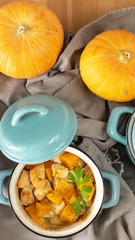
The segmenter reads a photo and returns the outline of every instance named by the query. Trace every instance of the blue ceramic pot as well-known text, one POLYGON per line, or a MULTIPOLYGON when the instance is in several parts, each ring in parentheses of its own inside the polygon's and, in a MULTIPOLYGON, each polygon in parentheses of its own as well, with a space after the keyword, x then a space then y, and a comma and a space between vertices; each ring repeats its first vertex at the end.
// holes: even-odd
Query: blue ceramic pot
POLYGON ((77 119, 74 110, 65 102, 53 96, 42 94, 30 96, 22 99, 13 104, 4 114, 1 120, 0 127, 0 148, 4 155, 13 161, 19 163, 13 170, 11 169, 0 171, 0 203, 10 205, 12 206, 14 212, 20 221, 28 228, 38 234, 48 237, 63 237, 72 235, 86 228, 97 216, 101 209, 114 206, 118 203, 120 194, 120 184, 118 176, 113 173, 99 170, 95 163, 85 154, 83 152, 69 146, 75 135, 77 127, 77 119), (96 194, 92 206, 85 216, 80 218, 80 220, 71 225, 53 229, 44 228, 38 225, 30 219, 24 210, 19 197, 17 183, 20 175, 26 164, 32 164, 44 162, 52 159, 64 151, 70 152, 78 156, 92 169, 96 183, 96 194), (111 189, 111 194, 109 199, 107 202, 103 202, 104 194, 104 189, 103 178, 107 179, 110 183, 111 189), (4 179, 8 176, 10 176, 9 191, 9 199, 5 198, 3 192, 3 185, 4 179))
POLYGON ((120 184, 119 177, 114 173, 103 170, 99 170, 99 169, 91 158, 78 149, 71 147, 67 147, 64 151, 72 153, 80 157, 92 170, 95 179, 96 185, 96 191, 94 199, 91 207, 87 211, 85 215, 81 217, 78 221, 69 225, 58 226, 51 228, 47 226, 43 227, 39 225, 32 221, 26 213, 22 205, 19 197, 17 183, 20 175, 26 164, 19 163, 14 169, 7 169, 0 172, 0 203, 8 205, 12 205, 11 206, 15 214, 22 224, 30 230, 39 235, 47 237, 57 238, 64 237, 68 237, 81 231, 91 224, 97 217, 102 209, 106 209, 115 206, 119 202, 120 192, 120 184), (3 185, 4 179, 8 176, 10 176, 9 189, 9 198, 5 198, 3 191, 3 185), (108 180, 110 184, 110 194, 109 199, 105 202, 103 201, 105 193, 104 188, 104 179, 108 180))
POLYGON ((135 108, 131 107, 117 107, 113 109, 111 113, 108 121, 107 130, 108 135, 113 139, 122 144, 125 145, 127 152, 133 164, 135 165, 135 108), (121 135, 118 131, 118 123, 120 118, 122 114, 127 113, 131 114, 127 123, 125 130, 125 135, 121 135))

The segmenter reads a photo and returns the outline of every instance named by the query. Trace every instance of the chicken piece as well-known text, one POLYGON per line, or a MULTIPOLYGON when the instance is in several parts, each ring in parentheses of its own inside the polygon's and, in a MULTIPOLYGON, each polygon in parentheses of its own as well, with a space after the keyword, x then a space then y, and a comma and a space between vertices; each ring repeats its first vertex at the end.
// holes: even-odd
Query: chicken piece
POLYGON ((54 216, 49 219, 49 220, 52 226, 53 225, 58 226, 64 224, 60 221, 60 217, 58 215, 54 215, 54 216))
POLYGON ((52 167, 53 176, 57 178, 66 178, 68 176, 68 172, 70 172, 67 170, 69 169, 63 166, 64 165, 57 164, 53 164, 52 167))
POLYGON ((39 201, 41 201, 46 195, 48 193, 52 192, 53 190, 50 183, 47 179, 44 180, 45 182, 44 188, 37 188, 34 190, 34 194, 39 201))
POLYGON ((79 159, 79 165, 82 169, 83 168, 86 166, 86 163, 81 159, 79 159))
POLYGON ((25 187, 27 188, 23 188, 20 195, 21 201, 23 205, 27 206, 33 203, 34 203, 34 196, 33 192, 31 188, 25 187))
POLYGON ((85 175, 88 175, 91 180, 95 181, 91 168, 87 165, 83 168, 83 169, 85 173, 85 175))
POLYGON ((65 153, 62 153, 59 157, 61 161, 64 166, 71 170, 78 166, 79 160, 80 158, 76 155, 72 153, 68 152, 63 152, 65 153))
POLYGON ((30 172, 25 170, 23 170, 19 178, 18 183, 18 188, 21 188, 32 187, 32 185, 30 181, 30 172))
POLYGON ((37 166, 30 170, 30 179, 32 183, 35 188, 44 188, 45 184, 45 170, 44 163, 41 163, 41 164, 37 166))
POLYGON ((41 217, 46 215, 49 214, 52 209, 52 206, 50 202, 46 201, 42 202, 37 202, 36 205, 36 209, 38 216, 42 216, 41 217))
POLYGON ((38 216, 36 210, 36 206, 34 202, 33 204, 25 208, 25 210, 29 216, 30 216, 33 221, 42 226, 45 226, 45 224, 42 218, 43 217, 40 217, 38 216))
POLYGON ((60 164, 61 164, 61 159, 60 161, 59 156, 54 157, 53 160, 52 158, 53 162, 60 164))
POLYGON ((86 203, 86 206, 89 207, 92 205, 93 201, 92 200, 88 201, 85 199, 86 203))
POLYGON ((51 217, 54 216, 55 213, 51 210, 49 213, 42 217, 46 218, 46 219, 51 217))
POLYGON ((60 214, 60 213, 64 207, 65 206, 65 202, 63 200, 60 205, 56 205, 52 203, 52 211, 56 214, 60 214))

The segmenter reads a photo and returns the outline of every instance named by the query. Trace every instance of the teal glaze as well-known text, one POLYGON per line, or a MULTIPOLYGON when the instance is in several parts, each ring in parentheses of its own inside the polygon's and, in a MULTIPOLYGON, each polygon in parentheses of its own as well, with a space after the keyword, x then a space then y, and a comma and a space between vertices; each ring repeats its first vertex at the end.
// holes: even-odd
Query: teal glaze
POLYGON ((76 115, 74 111, 70 105, 56 97, 50 95, 44 94, 36 94, 24 98, 16 102, 8 108, 8 109, 4 114, 1 120, 0 127, 0 146, 1 150, 5 156, 14 161, 19 163, 28 164, 34 164, 44 162, 56 156, 66 149, 72 141, 75 135, 77 128, 77 120, 76 115))
POLYGON ((135 123, 133 124, 132 133, 132 144, 134 152, 135 152, 135 123))
POLYGON ((102 208, 103 209, 109 208, 114 206, 118 204, 120 196, 120 183, 119 178, 116 174, 103 170, 101 170, 101 173, 104 179, 107 179, 110 183, 111 188, 111 192, 110 199, 107 201, 103 203, 102 208))
POLYGON ((118 127, 118 123, 121 115, 125 113, 133 113, 134 109, 135 108, 127 107, 117 107, 113 109, 110 115, 107 126, 107 134, 113 139, 124 145, 127 145, 127 138, 126 136, 122 136, 118 131, 117 129, 118 127))
POLYGON ((6 170, 1 170, 0 173, 0 203, 6 205, 10 205, 9 199, 4 196, 3 193, 3 184, 6 177, 10 176, 13 170, 14 169, 4 169, 6 170))
MULTIPOLYGON (((113 109, 110 115, 107 126, 107 134, 113 139, 124 145, 125 145, 127 152, 133 164, 135 164, 135 161, 131 154, 130 150, 131 146, 129 144, 127 140, 128 125, 127 123, 126 132, 125 136, 123 136, 119 133, 117 129, 118 129, 118 123, 121 115, 125 113, 129 113, 132 114, 135 110, 135 108, 131 107, 127 107, 121 106, 123 107, 117 107, 113 109)), ((135 151, 135 124, 133 125, 132 134, 132 144, 135 151)))

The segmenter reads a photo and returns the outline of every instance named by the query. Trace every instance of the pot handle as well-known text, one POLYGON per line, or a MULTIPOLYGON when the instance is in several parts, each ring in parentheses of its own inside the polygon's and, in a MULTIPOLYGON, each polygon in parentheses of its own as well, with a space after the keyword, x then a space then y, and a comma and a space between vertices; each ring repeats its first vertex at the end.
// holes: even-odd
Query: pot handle
POLYGON ((0 203, 6 205, 10 205, 9 199, 4 196, 3 193, 3 184, 6 177, 11 175, 11 174, 13 170, 14 169, 7 169, 0 171, 0 203))
POLYGON ((126 136, 121 135, 118 131, 117 129, 118 127, 118 123, 121 115, 125 113, 133 113, 133 112, 135 109, 135 108, 129 107, 117 107, 113 109, 110 115, 107 126, 107 134, 113 139, 124 145, 128 144, 127 143, 127 141, 126 136))
POLYGON ((119 203, 120 193, 120 184, 119 177, 115 174, 114 173, 103 170, 101 170, 101 175, 102 173, 103 178, 107 179, 110 183, 111 188, 111 192, 110 199, 107 201, 103 203, 102 208, 103 209, 112 207, 116 205, 117 205, 118 201, 119 203))

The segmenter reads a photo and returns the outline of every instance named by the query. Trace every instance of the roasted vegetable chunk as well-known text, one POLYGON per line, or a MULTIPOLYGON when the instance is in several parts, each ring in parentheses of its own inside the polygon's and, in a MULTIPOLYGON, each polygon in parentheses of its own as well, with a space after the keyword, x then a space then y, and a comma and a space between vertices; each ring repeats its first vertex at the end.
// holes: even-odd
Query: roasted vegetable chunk
POLYGON ((55 190, 58 191, 61 196, 64 200, 68 200, 68 199, 72 194, 74 191, 74 189, 70 184, 63 180, 62 180, 56 185, 55 190))
POLYGON ((60 164, 53 164, 52 167, 53 176, 57 178, 66 178, 68 175, 68 169, 62 165, 60 164))
POLYGON ((95 186, 92 181, 91 179, 90 181, 80 185, 79 190, 80 188, 80 195, 86 200, 88 201, 86 202, 90 201, 95 191, 95 186), (85 190, 85 193, 84 192, 84 191, 82 191, 86 189, 87 191, 88 186, 91 190, 90 192, 86 192, 85 190), (86 198, 85 196, 86 194, 86 198))
POLYGON ((62 224, 62 221, 61 223, 59 215, 54 215, 54 216, 49 219, 49 220, 52 226, 53 225, 58 226, 62 224))
POLYGON ((45 178, 45 172, 44 163, 43 163, 39 165, 30 170, 30 179, 32 183, 35 188, 43 188, 45 185, 45 180, 44 182, 45 178))
POLYGON ((25 208, 25 210, 29 216, 30 216, 33 221, 42 226, 45 226, 45 224, 42 218, 37 215, 36 206, 34 202, 33 204, 25 208))
POLYGON ((42 163, 37 163, 39 164, 28 164, 24 167, 26 167, 26 169, 30 170, 37 166, 41 164, 42 163))
POLYGON ((52 164, 54 164, 54 162, 50 161, 48 161, 44 163, 45 169, 45 174, 47 179, 51 182, 53 178, 52 175, 52 164))
POLYGON ((60 213, 64 207, 65 206, 65 202, 63 200, 62 203, 60 205, 56 205, 52 203, 52 211, 56 214, 60 214, 60 213))
POLYGON ((19 178, 18 183, 18 188, 32 187, 32 185, 30 181, 30 172, 25 170, 23 170, 19 178))
POLYGON ((63 200, 62 197, 58 191, 54 190, 54 191, 48 194, 47 195, 46 197, 52 202, 57 205, 60 205, 61 204, 63 200))
POLYGON ((63 165, 67 167, 71 170, 78 166, 79 162, 79 159, 81 159, 77 156, 73 154, 68 152, 65 152, 59 156, 59 158, 61 161, 63 165))
POLYGON ((27 206, 33 203, 34 201, 34 196, 33 192, 31 188, 23 188, 20 195, 21 201, 23 205, 27 206))
POLYGON ((52 207, 51 203, 47 202, 49 201, 45 201, 41 203, 42 202, 39 203, 38 201, 36 204, 36 209, 38 216, 45 216, 46 215, 51 211, 52 207))
POLYGON ((37 188, 34 190, 34 194, 39 201, 41 201, 46 195, 48 193, 52 192, 53 190, 50 183, 47 179, 44 180, 45 182, 44 188, 37 188))
POLYGON ((78 219, 79 215, 75 215, 73 211, 74 210, 70 205, 66 205, 62 211, 60 216, 60 220, 63 222, 69 223, 73 223, 74 222, 78 219))

